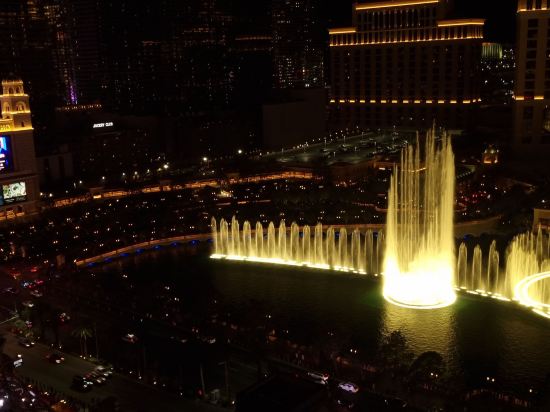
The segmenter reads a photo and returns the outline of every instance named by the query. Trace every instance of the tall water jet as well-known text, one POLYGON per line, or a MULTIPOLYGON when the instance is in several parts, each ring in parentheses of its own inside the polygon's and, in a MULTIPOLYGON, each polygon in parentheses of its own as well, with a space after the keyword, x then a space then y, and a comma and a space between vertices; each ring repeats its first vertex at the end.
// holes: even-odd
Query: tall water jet
POLYGON ((485 291, 493 291, 497 290, 499 282, 499 277, 500 267, 499 269, 500 262, 500 258, 499 253, 497 249, 497 245, 495 240, 493 240, 490 246, 489 254, 487 260, 487 277, 485 287, 485 291))
POLYGON ((467 264, 467 258, 468 254, 467 247, 465 243, 461 243, 459 250, 457 266, 457 278, 456 285, 459 287, 467 287, 467 275, 468 271, 467 264))
POLYGON ((482 254, 482 250, 480 246, 476 245, 474 249, 472 261, 470 289, 474 291, 481 288, 482 278, 482 261, 483 263, 482 254))
POLYGON ((384 261, 384 296, 388 301, 401 306, 422 309, 444 307, 453 303, 456 299, 453 283, 456 264, 454 253, 454 233, 453 220, 454 214, 455 174, 454 157, 449 137, 444 133, 439 146, 436 141, 435 128, 427 133, 424 161, 420 155, 421 149, 418 140, 416 146, 410 146, 401 153, 400 165, 395 168, 390 184, 387 223, 386 249, 384 261))
POLYGON ((374 267, 373 263, 374 259, 374 236, 372 230, 367 230, 365 237, 365 244, 364 242, 365 248, 364 254, 365 264, 365 273, 376 273, 373 268, 374 267))
POLYGON ((376 249, 376 260, 374 266, 374 273, 378 275, 381 271, 383 264, 385 245, 385 240, 384 233, 381 229, 377 234, 376 249))
POLYGON ((213 243, 213 250, 214 254, 220 254, 221 252, 219 248, 220 244, 219 239, 219 235, 217 227, 217 222, 216 220, 213 216, 211 219, 211 228, 213 243))
POLYGON ((264 231, 261 222, 257 222, 256 224, 255 235, 255 246, 256 256, 254 257, 260 258, 264 257, 264 246, 263 248, 264 231))

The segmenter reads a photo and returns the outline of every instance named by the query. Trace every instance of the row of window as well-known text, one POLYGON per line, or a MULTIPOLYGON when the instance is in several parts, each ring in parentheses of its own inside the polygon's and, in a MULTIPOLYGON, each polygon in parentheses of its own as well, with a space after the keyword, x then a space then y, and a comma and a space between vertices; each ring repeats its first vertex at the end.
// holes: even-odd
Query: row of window
POLYGON ((425 29, 403 29, 384 31, 370 31, 354 33, 343 33, 331 35, 330 46, 342 46, 362 44, 404 43, 407 42, 425 42, 449 40, 478 39, 483 39, 483 29, 479 26, 455 26, 448 27, 425 29))
POLYGON ((358 12, 358 22, 361 30, 374 30, 407 27, 420 27, 433 26, 436 19, 436 7, 418 7, 388 11, 358 12))

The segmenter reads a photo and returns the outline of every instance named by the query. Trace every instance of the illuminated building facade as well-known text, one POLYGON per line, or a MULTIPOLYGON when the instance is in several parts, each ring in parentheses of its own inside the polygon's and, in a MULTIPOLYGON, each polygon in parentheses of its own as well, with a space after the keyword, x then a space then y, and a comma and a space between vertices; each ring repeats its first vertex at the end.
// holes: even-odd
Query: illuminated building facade
POLYGON ((274 85, 276 89, 301 88, 311 88, 324 87, 324 62, 326 42, 323 37, 323 32, 320 14, 320 0, 274 0, 272 8, 272 26, 274 85))
POLYGON ((1 118, 0 123, 0 221, 22 216, 36 212, 38 207, 39 193, 38 181, 31 115, 29 103, 29 96, 25 94, 22 81, 18 79, 2 80, 2 93, 0 97, 1 118))
POLYGON ((543 144, 550 144, 550 8, 550 2, 546 0, 519 0, 517 18, 516 69, 514 96, 514 141, 516 145, 526 148, 543 144))
POLYGON ((359 127, 385 127, 396 126, 422 128, 429 127, 434 120, 448 129, 467 128, 472 114, 480 103, 479 79, 484 23, 483 19, 450 19, 453 5, 451 0, 397 0, 353 4, 352 27, 330 29, 331 93, 331 122, 333 128, 359 127))

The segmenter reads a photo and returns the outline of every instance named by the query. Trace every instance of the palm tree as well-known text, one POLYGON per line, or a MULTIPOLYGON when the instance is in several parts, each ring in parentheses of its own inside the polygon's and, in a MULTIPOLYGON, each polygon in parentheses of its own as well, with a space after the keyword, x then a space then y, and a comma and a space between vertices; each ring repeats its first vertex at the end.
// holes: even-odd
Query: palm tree
POLYGON ((89 338, 93 336, 92 331, 89 329, 83 326, 82 326, 73 330, 71 334, 75 337, 78 337, 80 341, 81 351, 84 357, 88 357, 87 348, 87 338, 89 338))

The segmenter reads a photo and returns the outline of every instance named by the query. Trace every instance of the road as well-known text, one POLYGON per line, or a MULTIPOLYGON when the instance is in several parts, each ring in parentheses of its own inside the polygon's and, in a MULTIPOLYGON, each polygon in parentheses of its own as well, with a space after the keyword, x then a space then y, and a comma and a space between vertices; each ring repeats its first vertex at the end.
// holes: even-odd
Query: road
POLYGON ((101 399, 113 396, 117 398, 123 411, 143 412, 154 411, 213 412, 218 412, 226 410, 215 406, 196 401, 186 400, 131 379, 116 373, 104 386, 96 387, 90 392, 86 393, 76 392, 70 389, 73 375, 83 375, 93 370, 93 364, 78 357, 67 354, 63 354, 65 361, 59 365, 50 363, 45 357, 52 351, 45 345, 37 344, 32 348, 25 348, 19 345, 16 337, 9 333, 5 333, 6 343, 3 352, 15 359, 19 353, 23 358, 23 365, 16 369, 16 373, 20 376, 32 379, 52 388, 57 392, 63 393, 86 402, 90 402, 94 399, 101 399))

